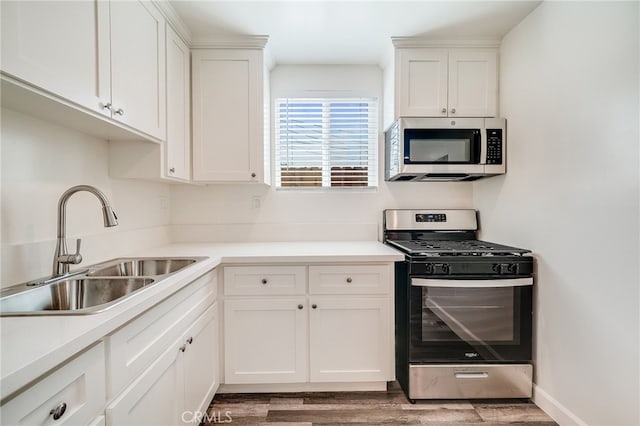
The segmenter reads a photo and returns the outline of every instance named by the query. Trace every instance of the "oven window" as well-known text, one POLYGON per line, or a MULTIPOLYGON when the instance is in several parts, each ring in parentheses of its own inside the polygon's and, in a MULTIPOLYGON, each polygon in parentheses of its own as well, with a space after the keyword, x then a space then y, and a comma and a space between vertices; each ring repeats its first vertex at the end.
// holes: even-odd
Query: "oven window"
POLYGON ((427 342, 449 342, 454 341, 495 343, 502 342, 513 342, 518 340, 518 332, 515 328, 514 313, 518 310, 514 305, 514 291, 513 287, 499 288, 461 288, 439 287, 424 287, 422 293, 422 341, 427 342))

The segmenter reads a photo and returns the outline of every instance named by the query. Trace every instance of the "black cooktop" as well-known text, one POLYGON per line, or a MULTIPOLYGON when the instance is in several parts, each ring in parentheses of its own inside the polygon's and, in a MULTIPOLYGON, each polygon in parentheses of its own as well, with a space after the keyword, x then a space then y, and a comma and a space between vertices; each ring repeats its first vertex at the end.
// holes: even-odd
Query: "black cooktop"
POLYGON ((441 255, 459 255, 480 256, 503 255, 519 255, 531 252, 529 250, 478 240, 391 240, 389 239, 385 242, 398 248, 404 252, 413 255, 430 255, 434 256, 441 255))

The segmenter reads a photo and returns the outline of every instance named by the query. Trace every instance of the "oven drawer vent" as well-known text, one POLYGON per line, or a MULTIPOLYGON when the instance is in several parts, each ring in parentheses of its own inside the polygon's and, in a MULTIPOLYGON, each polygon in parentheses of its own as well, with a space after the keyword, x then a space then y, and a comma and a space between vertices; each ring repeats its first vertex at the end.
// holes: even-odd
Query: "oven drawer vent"
POLYGON ((532 365, 528 364, 464 364, 450 365, 410 365, 409 372, 409 399, 462 399, 485 398, 530 398, 532 394, 532 365))

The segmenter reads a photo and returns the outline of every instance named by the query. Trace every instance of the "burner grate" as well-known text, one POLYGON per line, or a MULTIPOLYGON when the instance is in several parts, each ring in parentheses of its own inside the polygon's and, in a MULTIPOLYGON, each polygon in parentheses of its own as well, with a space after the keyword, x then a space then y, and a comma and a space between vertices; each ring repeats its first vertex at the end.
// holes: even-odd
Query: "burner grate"
POLYGON ((518 254, 527 253, 530 251, 522 249, 479 240, 390 240, 387 242, 411 254, 434 255, 465 255, 474 256, 506 254, 518 254))

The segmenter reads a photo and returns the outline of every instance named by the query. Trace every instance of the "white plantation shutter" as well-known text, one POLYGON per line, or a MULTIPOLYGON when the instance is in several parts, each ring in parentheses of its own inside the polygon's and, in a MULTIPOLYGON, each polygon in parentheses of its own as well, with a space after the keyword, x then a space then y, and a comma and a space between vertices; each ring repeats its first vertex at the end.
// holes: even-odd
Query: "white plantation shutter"
POLYGON ((377 187, 378 119, 377 100, 369 98, 288 98, 276 100, 275 110, 275 130, 276 142, 275 163, 276 187, 377 187))

